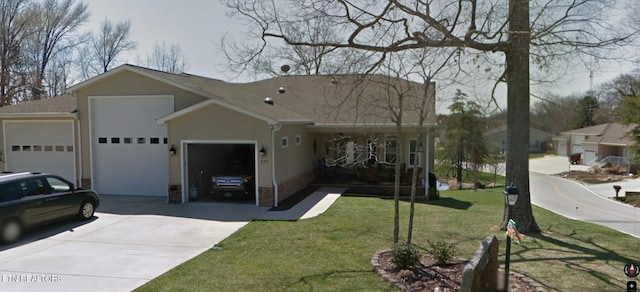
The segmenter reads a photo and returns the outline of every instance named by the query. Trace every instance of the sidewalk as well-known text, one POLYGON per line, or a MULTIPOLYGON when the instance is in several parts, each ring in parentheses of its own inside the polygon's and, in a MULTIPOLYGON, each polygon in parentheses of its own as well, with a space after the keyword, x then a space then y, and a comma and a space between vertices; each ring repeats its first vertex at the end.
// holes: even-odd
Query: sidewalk
POLYGON ((327 211, 330 206, 345 192, 347 188, 338 188, 322 187, 288 210, 276 211, 269 211, 264 213, 256 219, 259 220, 274 220, 293 221, 315 217, 327 211))

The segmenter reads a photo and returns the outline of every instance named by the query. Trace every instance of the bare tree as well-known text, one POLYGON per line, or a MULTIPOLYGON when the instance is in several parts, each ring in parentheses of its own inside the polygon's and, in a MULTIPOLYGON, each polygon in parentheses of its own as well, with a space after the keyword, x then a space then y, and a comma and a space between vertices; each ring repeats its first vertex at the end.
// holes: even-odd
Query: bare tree
MULTIPOLYGON (((250 73, 254 75, 278 76, 282 73, 280 69, 281 64, 287 64, 290 68, 288 74, 314 75, 323 74, 346 74, 363 71, 372 66, 373 54, 356 50, 338 50, 329 46, 310 47, 298 46, 290 46, 274 48, 268 47, 261 48, 260 54, 256 54, 256 47, 249 44, 236 42, 225 35, 221 40, 221 48, 226 57, 227 63, 226 69, 236 74, 250 73)), ((330 40, 334 33, 328 24, 324 23, 321 19, 303 20, 299 25, 288 28, 289 34, 295 34, 299 39, 303 39, 313 42, 320 42, 330 40)), ((233 17, 233 12, 228 14, 233 17)))
POLYGON ((28 34, 27 28, 28 24, 27 9, 29 4, 28 0, 0 0, 0 106, 8 105, 12 103, 11 97, 15 94, 18 86, 17 78, 12 71, 20 60, 21 47, 24 39, 28 34))
POLYGON ((155 44, 152 52, 146 56, 146 61, 143 62, 147 67, 170 73, 181 73, 186 71, 189 66, 188 61, 181 48, 177 43, 169 46, 164 42, 161 44, 155 44))
POLYGON ((638 70, 628 73, 622 74, 611 80, 600 85, 593 93, 598 100, 600 106, 595 115, 597 120, 604 122, 620 122, 622 118, 620 107, 625 97, 630 96, 636 96, 640 95, 640 73, 638 70))
POLYGON ((91 42, 90 53, 91 58, 90 62, 87 64, 90 68, 96 74, 107 72, 119 56, 124 52, 132 50, 137 46, 136 42, 130 40, 130 32, 131 24, 130 20, 122 21, 115 24, 105 18, 101 23, 98 32, 91 35, 91 42))
POLYGON ((506 205, 504 211, 503 229, 509 218, 515 219, 523 232, 539 231, 532 213, 529 189, 528 162, 530 79, 530 58, 539 69, 564 60, 573 54, 583 54, 598 55, 598 49, 609 48, 629 40, 631 35, 613 24, 609 14, 612 2, 597 0, 554 0, 464 1, 458 0, 436 1, 402 1, 398 0, 376 1, 344 1, 287 0, 267 2, 252 0, 225 0, 227 6, 249 22, 254 34, 262 43, 254 53, 258 56, 270 40, 280 41, 292 46, 313 47, 349 48, 378 53, 382 59, 389 53, 428 47, 455 47, 464 51, 497 52, 504 54, 503 72, 497 82, 507 82, 507 138, 509 142, 507 152, 507 182, 515 184, 522 192, 512 215, 506 205), (298 38, 289 29, 308 19, 321 19, 335 32, 328 40, 314 41, 298 38))
POLYGON ((47 70, 51 61, 55 59, 56 55, 64 51, 69 50, 75 47, 84 40, 84 39, 75 34, 80 26, 88 20, 89 14, 86 3, 80 2, 76 4, 74 0, 44 0, 35 4, 30 15, 34 33, 29 36, 27 43, 27 48, 32 69, 32 86, 34 89, 34 98, 38 99, 43 92, 47 91, 43 88, 47 70))

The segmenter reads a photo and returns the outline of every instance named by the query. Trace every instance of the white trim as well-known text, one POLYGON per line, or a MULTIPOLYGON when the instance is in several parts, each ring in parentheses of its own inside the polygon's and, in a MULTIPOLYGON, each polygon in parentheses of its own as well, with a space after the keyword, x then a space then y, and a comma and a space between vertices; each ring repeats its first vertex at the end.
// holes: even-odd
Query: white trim
MULTIPOLYGON (((95 166, 94 168, 95 151, 93 127, 92 115, 93 109, 93 101, 100 99, 120 99, 143 98, 170 98, 175 110, 175 97, 172 95, 108 95, 103 96, 88 96, 87 99, 88 118, 89 146, 90 170, 91 187, 95 186, 95 166)), ((168 129, 167 131, 167 139, 168 137, 168 129)))
POLYGON ((254 145, 254 157, 255 195, 255 202, 256 206, 259 206, 259 162, 258 157, 259 153, 258 142, 257 140, 180 140, 180 150, 182 154, 180 155, 181 173, 181 180, 182 190, 181 203, 187 203, 189 194, 187 171, 188 169, 188 161, 187 159, 188 155, 187 151, 189 144, 237 144, 254 145))
POLYGON ((76 155, 80 148, 76 143, 75 126, 75 120, 3 120, 2 125, 3 136, 4 158, 4 170, 6 171, 10 165, 10 159, 8 159, 8 149, 6 131, 7 124, 33 123, 70 123, 72 141, 74 149, 73 162, 73 177, 77 178, 78 174, 77 167, 78 167, 76 155))
POLYGON ((156 120, 157 124, 166 125, 166 122, 211 105, 218 105, 238 112, 246 115, 266 122, 269 124, 274 124, 278 122, 276 121, 246 110, 220 101, 214 97, 204 101, 196 104, 175 112, 171 114, 161 117, 156 120))
POLYGON ((59 113, 55 112, 50 112, 52 113, 0 113, 0 118, 71 118, 75 116, 76 115, 75 113, 63 112, 59 113))

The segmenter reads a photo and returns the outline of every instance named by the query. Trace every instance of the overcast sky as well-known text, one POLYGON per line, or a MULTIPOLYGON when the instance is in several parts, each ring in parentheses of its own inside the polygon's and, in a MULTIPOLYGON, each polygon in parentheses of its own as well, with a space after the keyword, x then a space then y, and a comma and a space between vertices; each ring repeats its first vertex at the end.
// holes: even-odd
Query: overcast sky
MULTIPOLYGON (((224 14, 224 7, 216 0, 190 0, 186 1, 164 0, 86 0, 91 14, 90 22, 87 28, 96 30, 100 22, 106 18, 114 22, 131 19, 131 38, 138 43, 137 50, 129 54, 122 60, 131 63, 136 63, 136 55, 143 58, 151 51, 155 43, 179 44, 187 58, 189 64, 188 73, 229 81, 241 82, 252 81, 245 78, 231 80, 233 75, 224 74, 224 68, 225 60, 218 44, 222 36, 226 34, 237 37, 242 35, 243 28, 241 23, 228 20, 224 14)), ((567 95, 579 92, 584 92, 589 89, 589 70, 583 66, 578 66, 570 69, 564 81, 556 85, 546 86, 556 94, 567 95)), ((628 64, 601 64, 601 68, 595 70, 593 79, 595 85, 608 81, 620 74, 628 72, 632 66, 628 64)), ((532 88, 534 93, 543 94, 543 89, 537 88, 532 88)), ((500 101, 504 106, 504 98, 500 101)))

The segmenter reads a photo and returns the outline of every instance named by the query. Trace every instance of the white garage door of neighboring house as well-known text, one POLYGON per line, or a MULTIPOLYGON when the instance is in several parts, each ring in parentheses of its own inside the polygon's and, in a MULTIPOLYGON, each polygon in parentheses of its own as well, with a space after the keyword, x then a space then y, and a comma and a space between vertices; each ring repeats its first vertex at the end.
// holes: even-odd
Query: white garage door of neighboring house
POLYGON ((597 145, 595 144, 583 144, 583 150, 584 148, 583 157, 583 164, 586 165, 591 166, 599 162, 597 158, 597 145))
POLYGON ((131 96, 129 97, 90 97, 92 158, 92 185, 99 193, 152 196, 167 196, 169 170, 168 163, 167 128, 157 124, 155 120, 173 112, 173 96, 131 96))
POLYGON ((74 126, 73 121, 22 121, 18 122, 6 121, 2 124, 4 126, 6 161, 5 167, 7 171, 20 172, 26 171, 41 172, 46 172, 59 175, 76 184, 75 161, 74 126))
POLYGON ((562 140, 559 140, 557 146, 557 154, 560 156, 568 156, 567 153, 567 142, 562 140))

